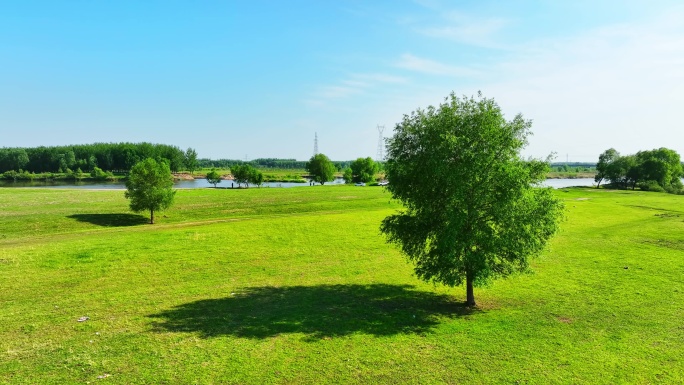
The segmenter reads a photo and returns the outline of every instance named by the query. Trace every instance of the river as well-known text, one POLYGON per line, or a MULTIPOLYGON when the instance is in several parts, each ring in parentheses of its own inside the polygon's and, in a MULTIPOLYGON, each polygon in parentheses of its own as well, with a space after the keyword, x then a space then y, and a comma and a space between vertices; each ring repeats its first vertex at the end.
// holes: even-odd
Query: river
MULTIPOLYGON (((80 182, 59 180, 55 181, 19 181, 15 182, 9 181, 0 181, 0 187, 20 187, 43 188, 61 188, 84 189, 125 189, 124 183, 120 182, 80 182)), ((591 186, 596 182, 591 178, 581 178, 577 179, 547 179, 541 185, 556 188, 562 188, 574 186, 591 186)), ((174 182, 174 188, 185 189, 206 188, 214 186, 203 179, 197 179, 193 180, 183 180, 174 182)), ((302 183, 270 182, 262 184, 262 188, 279 188, 302 187, 308 187, 309 183, 302 183)), ((237 184, 230 180, 224 180, 216 186, 219 188, 229 188, 233 187, 237 188, 237 184)), ((344 183, 343 178, 338 178, 334 181, 327 184, 329 185, 339 185, 344 183)), ((254 185, 249 188, 255 188, 254 185)))

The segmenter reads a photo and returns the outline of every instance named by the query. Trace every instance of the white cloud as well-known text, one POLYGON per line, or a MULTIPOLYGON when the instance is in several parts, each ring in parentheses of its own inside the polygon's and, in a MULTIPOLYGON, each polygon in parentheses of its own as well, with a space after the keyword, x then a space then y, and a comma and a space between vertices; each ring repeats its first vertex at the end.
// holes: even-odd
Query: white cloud
POLYGON ((402 55, 396 65, 397 67, 432 75, 440 75, 458 77, 466 77, 479 75, 479 72, 470 68, 446 64, 436 61, 415 56, 407 53, 402 55))
POLYGON ((367 81, 373 83, 393 83, 391 84, 407 83, 408 79, 404 77, 387 74, 381 73, 373 73, 365 74, 362 73, 358 74, 353 74, 350 76, 354 79, 357 79, 367 81))
POLYGON ((503 18, 496 17, 488 18, 479 18, 455 12, 450 12, 442 15, 447 20, 446 24, 438 26, 420 27, 416 28, 417 32, 429 37, 447 39, 466 44, 490 48, 505 48, 496 42, 496 35, 511 23, 503 18))
POLYGON ((535 120, 529 151, 530 155, 541 156, 555 150, 562 155, 569 154, 570 160, 595 161, 599 153, 610 147, 628 153, 665 146, 684 154, 684 130, 680 126, 680 110, 684 102, 684 74, 681 70, 684 60, 684 28, 679 21, 684 17, 684 12, 677 10, 649 22, 605 26, 573 37, 553 40, 540 40, 517 48, 517 56, 491 66, 490 72, 498 74, 498 80, 482 87, 487 96, 492 96, 512 114, 518 111, 535 120))
POLYGON ((381 85, 386 85, 402 84, 408 81, 406 78, 389 74, 381 73, 358 73, 352 74, 332 85, 319 86, 312 96, 303 101, 306 105, 313 107, 321 107, 325 105, 327 100, 342 99, 363 94, 377 88, 381 85))
POLYGON ((318 96, 325 99, 330 99, 345 98, 355 94, 361 93, 364 87, 349 85, 343 86, 337 85, 332 86, 326 86, 321 88, 317 93, 318 96))

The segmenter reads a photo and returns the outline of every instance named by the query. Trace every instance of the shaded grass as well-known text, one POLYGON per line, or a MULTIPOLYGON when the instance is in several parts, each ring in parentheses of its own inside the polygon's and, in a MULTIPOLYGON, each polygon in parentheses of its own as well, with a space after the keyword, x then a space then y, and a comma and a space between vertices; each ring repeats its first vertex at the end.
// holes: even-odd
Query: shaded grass
POLYGON ((149 219, 141 215, 124 213, 112 214, 96 214, 77 214, 69 215, 66 217, 82 222, 86 222, 100 226, 111 227, 134 226, 149 223, 149 219))
POLYGON ((682 383, 683 371, 684 254, 680 247, 684 223, 679 216, 684 197, 653 193, 584 189, 557 191, 567 206, 567 220, 546 253, 533 262, 534 274, 516 276, 475 290, 480 309, 469 314, 460 304, 464 299, 463 289, 437 287, 417 281, 396 249, 386 245, 378 230, 380 220, 398 208, 381 189, 361 189, 343 186, 322 188, 179 191, 176 205, 154 226, 104 226, 92 221, 75 220, 71 214, 128 214, 122 191, 0 190, 0 383, 92 383, 105 373, 109 383, 559 383, 682 383))
POLYGON ((159 320, 154 323, 154 328, 160 331, 185 332, 196 332, 204 338, 225 335, 249 338, 266 338, 288 333, 305 334, 309 340, 344 336, 357 333, 379 336, 387 336, 400 333, 425 334, 438 324, 439 316, 451 317, 470 314, 478 309, 466 308, 463 302, 456 302, 452 296, 413 290, 412 286, 381 284, 359 285, 337 285, 271 287, 250 287, 224 298, 193 301, 148 317, 159 320))

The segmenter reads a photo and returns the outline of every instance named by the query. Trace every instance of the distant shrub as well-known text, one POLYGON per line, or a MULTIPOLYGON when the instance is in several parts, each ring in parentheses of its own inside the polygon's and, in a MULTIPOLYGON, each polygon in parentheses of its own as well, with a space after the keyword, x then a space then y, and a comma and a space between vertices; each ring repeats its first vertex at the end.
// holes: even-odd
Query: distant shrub
POLYGON ((98 167, 94 167, 92 171, 91 172, 91 177, 96 180, 110 180, 114 178, 114 175, 110 172, 106 172, 101 169, 98 167))
POLYGON ((658 192, 665 192, 665 189, 656 182, 657 181, 649 180, 651 181, 647 181, 639 183, 638 186, 641 190, 647 191, 658 192))

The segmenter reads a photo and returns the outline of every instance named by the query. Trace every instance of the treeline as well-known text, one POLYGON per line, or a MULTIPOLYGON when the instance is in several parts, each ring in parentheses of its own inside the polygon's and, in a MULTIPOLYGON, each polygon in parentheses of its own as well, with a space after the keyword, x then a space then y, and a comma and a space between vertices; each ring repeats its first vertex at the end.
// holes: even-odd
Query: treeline
POLYGON ((102 170, 113 172, 127 172, 138 162, 147 158, 167 161, 171 170, 175 172, 186 169, 196 169, 196 152, 192 149, 184 151, 175 146, 161 144, 141 143, 95 143, 95 144, 26 148, 0 148, 0 173, 11 171, 20 171, 34 173, 65 173, 78 170, 85 172, 91 172, 98 168, 102 170))
MULTIPOLYGON (((26 174, 35 173, 63 173, 67 174, 76 173, 90 173, 102 171, 112 173, 127 173, 135 164, 144 159, 151 158, 168 162, 171 172, 177 172, 185 170, 192 172, 200 168, 231 169, 236 166, 249 165, 256 168, 289 169, 304 170, 308 161, 299 161, 295 159, 261 158, 248 161, 233 159, 220 159, 216 160, 206 158, 198 159, 196 151, 189 147, 185 152, 178 147, 163 144, 144 143, 100 143, 79 145, 57 146, 44 146, 32 148, 0 148, 0 174, 10 172, 26 174)), ((332 161, 337 171, 342 171, 350 167, 353 161, 332 161)))
POLYGON ((578 172, 576 173, 585 172, 595 172, 596 163, 580 162, 555 162, 550 164, 551 171, 560 172, 578 172))
MULTIPOLYGON (((232 159, 221 159, 215 160, 206 158, 198 159, 199 168, 207 168, 228 169, 238 165, 249 165, 256 168, 290 169, 306 169, 306 166, 309 161, 300 161, 293 159, 265 158, 260 158, 248 161, 232 159)), ((338 171, 341 171, 349 167, 353 161, 332 161, 338 171)))
POLYGON ((684 193, 684 188, 681 179, 684 175, 684 171, 680 157, 676 151, 665 148, 661 148, 648 151, 640 151, 632 155, 621 155, 617 150, 610 148, 602 153, 599 157, 595 179, 598 188, 605 178, 613 187, 634 189, 638 187, 643 190, 674 193, 679 194, 684 193))
POLYGON ((238 165, 250 165, 253 167, 264 168, 287 169, 304 169, 307 162, 305 161, 298 161, 294 159, 261 158, 248 161, 233 159, 217 159, 217 160, 205 158, 200 158, 198 162, 200 168, 209 168, 228 169, 238 165))

